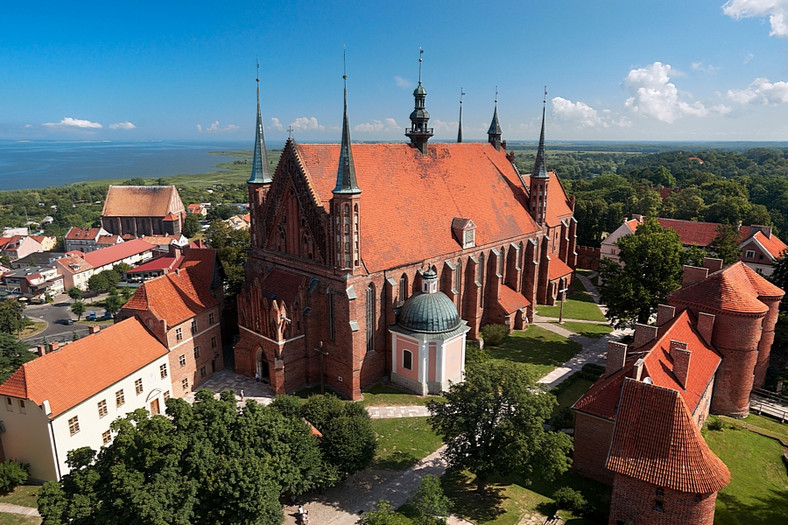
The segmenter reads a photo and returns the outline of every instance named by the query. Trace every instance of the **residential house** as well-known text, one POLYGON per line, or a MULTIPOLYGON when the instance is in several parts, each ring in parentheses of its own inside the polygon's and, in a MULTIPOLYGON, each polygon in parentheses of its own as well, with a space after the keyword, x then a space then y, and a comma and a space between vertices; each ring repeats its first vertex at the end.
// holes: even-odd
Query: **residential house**
POLYGON ((32 237, 28 236, 15 235, 10 237, 0 237, 0 252, 8 256, 13 261, 26 257, 32 253, 44 251, 43 246, 32 237))
POLYGON ((111 238, 121 243, 123 239, 117 239, 117 236, 110 236, 109 232, 101 228, 86 228, 70 227, 64 237, 64 247, 65 251, 79 251, 86 253, 108 246, 105 244, 99 245, 99 239, 105 238, 111 238))

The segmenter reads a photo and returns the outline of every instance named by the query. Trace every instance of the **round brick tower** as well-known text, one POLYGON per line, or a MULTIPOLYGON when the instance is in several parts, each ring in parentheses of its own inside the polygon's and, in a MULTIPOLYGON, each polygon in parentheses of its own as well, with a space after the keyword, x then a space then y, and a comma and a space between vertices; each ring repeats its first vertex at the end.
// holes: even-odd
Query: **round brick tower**
POLYGON ((778 320, 779 312, 779 305, 784 294, 783 290, 769 282, 766 281, 762 283, 758 282, 759 300, 768 306, 768 312, 763 321, 762 333, 758 348, 758 355, 754 373, 754 388, 762 388, 764 384, 767 369, 769 365, 770 353, 775 335, 775 327, 778 320))

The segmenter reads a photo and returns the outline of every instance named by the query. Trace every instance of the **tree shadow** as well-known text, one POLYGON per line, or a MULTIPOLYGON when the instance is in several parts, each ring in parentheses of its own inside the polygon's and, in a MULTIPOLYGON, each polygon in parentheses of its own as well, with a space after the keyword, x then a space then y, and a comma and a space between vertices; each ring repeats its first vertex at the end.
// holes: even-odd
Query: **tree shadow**
POLYGON ((503 494, 504 488, 496 483, 489 483, 485 494, 479 494, 476 489, 475 479, 469 473, 450 468, 440 479, 446 496, 450 498, 453 503, 451 511, 467 518, 472 521, 481 523, 493 520, 505 512, 502 505, 505 498, 503 494))
POLYGON ((404 471, 418 462, 419 458, 405 451, 397 450, 385 457, 377 458, 371 468, 390 470, 404 471))
POLYGON ((745 502, 734 495, 722 493, 718 493, 717 514, 714 521, 720 520, 730 524, 765 525, 784 523, 788 514, 788 493, 769 489, 754 499, 754 502, 745 502))

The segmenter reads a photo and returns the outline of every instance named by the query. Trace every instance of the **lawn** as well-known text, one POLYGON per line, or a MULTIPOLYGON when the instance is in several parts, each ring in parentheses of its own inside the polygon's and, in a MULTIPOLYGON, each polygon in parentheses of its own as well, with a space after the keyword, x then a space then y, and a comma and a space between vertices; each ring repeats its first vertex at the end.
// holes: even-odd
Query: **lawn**
POLYGON ((781 457, 784 448, 775 440, 758 435, 752 432, 727 428, 721 431, 705 431, 705 437, 709 446, 723 461, 731 472, 731 483, 719 492, 716 504, 715 524, 722 525, 769 524, 784 523, 788 514, 788 475, 781 457))
MULTIPOLYGON (((606 321, 606 319, 597 306, 592 297, 585 289, 579 279, 575 279, 572 283, 572 292, 568 295, 563 307, 563 317, 566 319, 576 319, 594 321, 606 321)), ((536 314, 545 317, 553 317, 558 318, 560 314, 560 302, 553 306, 549 306, 541 305, 537 307, 536 314)))
POLYGON ((425 417, 410 418, 372 419, 372 425, 377 437, 377 453, 372 467, 391 470, 405 470, 438 449, 442 444, 440 437, 433 432, 425 417))
POLYGON ((484 347, 493 359, 502 359, 523 363, 534 372, 536 378, 540 378, 567 361, 583 349, 581 345, 540 327, 531 325, 524 331, 516 331, 506 338, 500 346, 494 347, 484 347))
POLYGON ((580 322, 566 321, 561 326, 570 331, 579 335, 592 338, 600 338, 612 332, 613 328, 608 324, 603 324, 580 322))
POLYGON ((397 406, 424 405, 431 400, 445 401, 445 398, 437 396, 421 396, 405 392, 392 385, 389 385, 378 382, 363 392, 363 399, 362 404, 365 406, 397 406))
POLYGON ((581 377, 577 372, 560 384, 560 388, 556 388, 554 392, 558 402, 556 412, 562 408, 567 408, 572 406, 595 382, 591 380, 583 377, 581 377))
POLYGON ((0 525, 39 525, 41 522, 41 518, 37 517, 31 517, 17 514, 7 513, 0 513, 0 525))
POLYGON ((37 497, 41 487, 37 485, 23 485, 18 487, 13 491, 6 495, 0 496, 0 503, 6 503, 28 507, 38 508, 37 497))
POLYGON ((18 336, 19 340, 31 337, 45 330, 47 326, 47 323, 43 321, 33 321, 21 330, 18 336))

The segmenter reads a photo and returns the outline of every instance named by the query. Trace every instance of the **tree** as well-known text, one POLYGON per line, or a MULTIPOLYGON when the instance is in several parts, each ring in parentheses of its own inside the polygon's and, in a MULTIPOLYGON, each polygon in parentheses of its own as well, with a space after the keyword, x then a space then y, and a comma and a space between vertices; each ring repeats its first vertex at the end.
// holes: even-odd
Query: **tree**
POLYGON ((635 234, 624 236, 617 241, 621 265, 608 259, 601 259, 599 267, 601 284, 600 288, 602 302, 608 306, 607 316, 611 323, 622 326, 632 322, 647 323, 659 304, 664 302, 668 294, 680 286, 682 269, 681 264, 683 253, 682 245, 675 231, 663 228, 653 219, 648 219, 638 227, 635 234))
POLYGON ((110 293, 105 302, 105 309, 108 313, 114 317, 122 307, 124 303, 123 299, 120 295, 116 293, 114 294, 110 293))
POLYGON ((17 333, 27 324, 27 320, 23 313, 25 307, 24 303, 13 299, 0 300, 0 331, 9 334, 17 333))
POLYGON ((386 500, 381 500, 376 505, 374 509, 362 515, 356 523, 358 525, 399 525, 401 521, 396 514, 391 504, 386 500))
POLYGON ((35 358, 36 354, 28 350, 27 345, 12 335, 7 333, 0 333, 0 383, 4 382, 7 378, 23 364, 35 358))
POLYGON ((412 499, 412 503, 416 510, 419 518, 419 523, 427 525, 445 525, 449 509, 450 501, 445 495, 441 486, 440 479, 433 475, 428 474, 423 478, 412 499))
POLYGON ((107 272, 102 272, 97 274, 92 275, 88 280, 88 289, 96 294, 107 291, 109 283, 105 274, 107 272))
POLYGON ((79 322, 86 309, 85 303, 81 301, 77 301, 72 304, 70 308, 73 314, 77 316, 79 322))
POLYGON ((67 292, 68 296, 75 302, 82 298, 82 290, 76 287, 71 287, 67 292))
POLYGON ((184 223, 183 229, 183 233, 187 238, 191 238, 201 231, 201 227, 198 216, 195 214, 189 213, 186 217, 184 223))
POLYGON ((719 258, 723 259, 723 265, 731 264, 739 260, 741 256, 740 239, 740 234, 739 229, 732 225, 728 224, 720 224, 717 229, 717 235, 710 245, 711 251, 719 258))
POLYGON ((235 230, 221 220, 213 220, 206 232, 206 241, 209 246, 217 250, 217 255, 225 272, 227 285, 226 300, 232 300, 242 288, 245 282, 244 273, 244 267, 251 244, 249 231, 241 229, 235 230))
POLYGON ((567 470, 570 465, 571 438, 565 434, 545 430, 543 425, 550 417, 556 402, 555 397, 540 390, 536 385, 533 374, 519 364, 506 361, 489 361, 467 365, 465 382, 451 385, 445 402, 431 401, 426 404, 431 414, 429 420, 434 431, 442 437, 446 447, 444 454, 450 466, 468 470, 476 476, 477 492, 484 493, 488 482, 493 475, 517 474, 528 479, 535 470, 548 479, 567 470))

